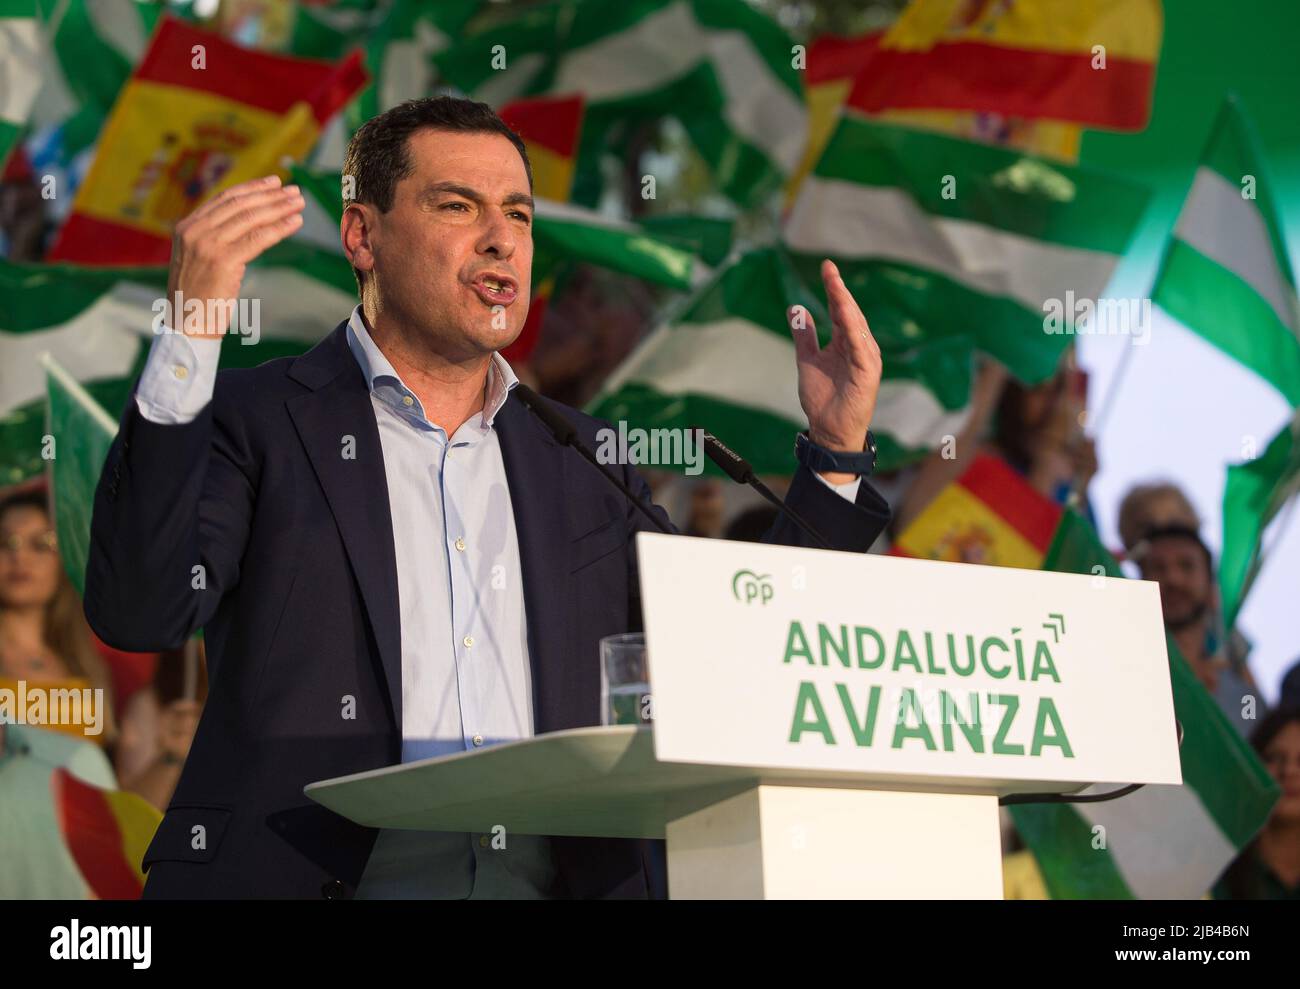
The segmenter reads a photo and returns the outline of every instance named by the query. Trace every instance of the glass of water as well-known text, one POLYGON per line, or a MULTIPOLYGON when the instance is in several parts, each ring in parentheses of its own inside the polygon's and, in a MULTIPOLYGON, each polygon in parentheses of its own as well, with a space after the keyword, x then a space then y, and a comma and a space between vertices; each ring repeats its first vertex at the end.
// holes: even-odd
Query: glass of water
POLYGON ((601 708, 602 726, 651 724, 653 718, 644 633, 625 633, 605 637, 600 640, 601 664, 601 708))

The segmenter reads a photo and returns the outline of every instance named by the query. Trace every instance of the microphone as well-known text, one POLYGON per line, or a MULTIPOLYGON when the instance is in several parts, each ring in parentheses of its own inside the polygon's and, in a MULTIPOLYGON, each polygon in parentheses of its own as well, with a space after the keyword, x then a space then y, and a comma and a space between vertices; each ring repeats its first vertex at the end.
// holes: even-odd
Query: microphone
POLYGON ((580 439, 576 430, 570 422, 542 399, 536 392, 523 383, 517 383, 512 391, 522 403, 543 425, 561 445, 571 447, 593 466, 607 481, 619 489, 651 522, 660 531, 667 534, 675 534, 673 530, 662 522, 631 489, 620 480, 604 469, 593 453, 580 439))
POLYGON ((830 543, 796 512, 756 477, 752 468, 742 457, 707 431, 696 427, 703 440, 704 450, 708 457, 734 481, 750 486, 783 513, 822 548, 833 549, 830 543))

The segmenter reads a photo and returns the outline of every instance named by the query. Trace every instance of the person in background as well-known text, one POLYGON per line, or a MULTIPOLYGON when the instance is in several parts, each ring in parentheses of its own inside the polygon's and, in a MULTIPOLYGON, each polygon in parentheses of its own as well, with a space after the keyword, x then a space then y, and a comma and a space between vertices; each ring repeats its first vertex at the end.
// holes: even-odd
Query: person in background
POLYGON ((1194 508, 1185 493, 1172 482, 1158 481, 1134 485, 1124 496, 1119 507, 1118 528, 1125 553, 1130 554, 1146 530, 1179 524, 1192 529, 1199 529, 1200 521, 1194 508))
POLYGON ((1252 842, 1246 846, 1225 872, 1213 889, 1214 899, 1300 899, 1300 706, 1278 707, 1261 721, 1251 737, 1251 743, 1280 787, 1282 792, 1266 824, 1252 842))
POLYGON ((110 678, 105 662, 95 650, 78 595, 63 568, 45 494, 37 489, 10 494, 0 502, 0 685, 17 691, 17 681, 53 687, 102 689, 99 734, 85 734, 83 724, 50 726, 109 748, 117 737, 110 678))
POLYGON ((1292 663, 1282 678, 1280 690, 1279 707, 1300 707, 1300 658, 1292 663))
POLYGON ((763 536, 776 521, 779 514, 777 507, 767 504, 760 504, 747 509, 740 513, 727 525, 722 538, 733 541, 760 542, 763 536))
POLYGON ((1082 430, 1083 398, 1080 394, 1080 371, 1068 367, 1042 384, 1027 386, 1010 379, 1002 391, 994 419, 994 432, 990 451, 1001 456, 1037 490, 1057 502, 1078 507, 1082 514, 1090 516, 1086 494, 1088 486, 1098 467, 1095 444, 1082 430))
POLYGON ((202 640, 192 639, 181 648, 161 654, 156 679, 133 696, 122 722, 121 739, 115 754, 116 769, 123 789, 141 796, 160 811, 165 811, 170 802, 195 733, 207 693, 207 683, 202 640))
POLYGON ((1036 490, 1060 503, 1075 505, 1091 521, 1086 495, 1088 484, 1098 468, 1094 442, 1084 434, 1080 425, 1083 406, 1081 373, 1070 366, 1040 385, 1026 386, 1010 378, 1005 367, 987 358, 973 380, 969 416, 953 442, 928 454, 896 508, 891 533, 901 533, 943 489, 958 478, 980 454, 996 455, 1024 477, 1036 490))
POLYGON ((1211 553, 1194 528, 1175 524, 1147 530, 1132 550, 1132 558, 1140 569, 1142 578, 1159 583, 1165 627, 1196 676, 1211 694, 1232 723, 1245 735, 1251 731, 1255 717, 1263 713, 1264 704, 1243 657, 1231 657, 1222 636, 1217 635, 1212 619, 1217 597, 1217 590, 1211 553))
POLYGON ((686 535, 700 537, 717 538, 722 534, 724 513, 726 505, 721 482, 716 477, 697 478, 691 489, 687 522, 683 531, 686 535))

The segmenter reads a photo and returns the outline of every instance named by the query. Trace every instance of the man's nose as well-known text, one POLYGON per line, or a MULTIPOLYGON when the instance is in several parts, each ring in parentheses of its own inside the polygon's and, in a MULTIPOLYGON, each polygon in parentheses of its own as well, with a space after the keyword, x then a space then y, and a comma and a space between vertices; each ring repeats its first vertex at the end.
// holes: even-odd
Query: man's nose
POLYGON ((483 232, 476 247, 478 252, 504 259, 511 258, 516 247, 515 235, 506 216, 499 213, 489 213, 485 215, 483 232))

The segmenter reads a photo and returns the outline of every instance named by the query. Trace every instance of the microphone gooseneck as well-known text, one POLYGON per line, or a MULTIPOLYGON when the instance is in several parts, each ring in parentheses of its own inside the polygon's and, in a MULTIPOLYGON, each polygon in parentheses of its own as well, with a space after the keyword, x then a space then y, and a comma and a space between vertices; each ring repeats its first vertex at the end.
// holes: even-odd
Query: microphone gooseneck
POLYGON ((619 479, 604 469, 592 451, 581 441, 575 428, 567 419, 547 403, 535 391, 520 382, 512 390, 522 403, 543 425, 562 446, 571 447, 593 466, 607 481, 619 489, 638 510, 647 517, 658 530, 667 534, 674 534, 672 529, 661 521, 632 490, 619 479))
POLYGON ((707 431, 697 427, 697 431, 701 434, 706 455, 735 482, 750 486, 785 515, 818 545, 826 549, 833 549, 832 545, 792 508, 760 481, 746 460, 707 431))

